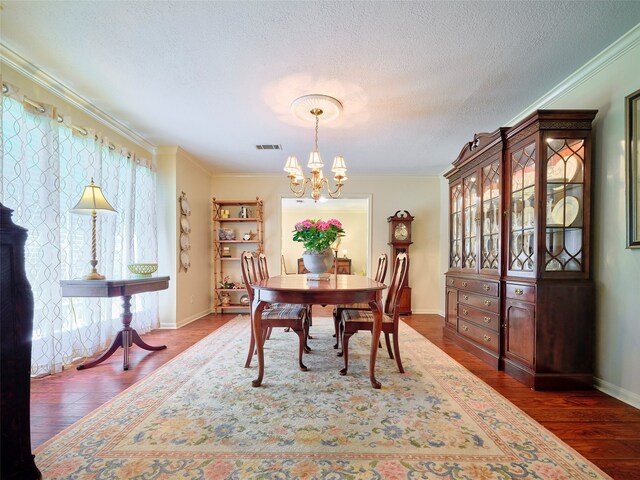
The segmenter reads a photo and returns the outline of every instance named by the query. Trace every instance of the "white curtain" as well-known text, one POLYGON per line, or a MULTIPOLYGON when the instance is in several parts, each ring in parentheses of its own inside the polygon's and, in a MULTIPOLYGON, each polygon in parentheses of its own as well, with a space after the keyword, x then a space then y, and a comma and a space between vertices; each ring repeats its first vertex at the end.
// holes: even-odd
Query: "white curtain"
MULTIPOLYGON (((0 164, 0 202, 14 210, 13 222, 28 229, 26 248, 27 276, 33 290, 35 303, 32 361, 32 375, 43 375, 57 372, 79 358, 93 355, 108 346, 120 328, 121 299, 65 298, 61 297, 60 280, 81 278, 90 271, 91 222, 89 216, 70 214, 69 210, 77 203, 85 186, 93 179, 116 210, 117 214, 98 215, 98 271, 110 279, 128 278, 127 264, 138 262, 157 262, 157 237, 155 203, 155 174, 150 164, 109 143, 108 138, 101 138, 93 131, 73 127, 67 117, 61 123, 54 107, 42 104, 40 109, 24 102, 13 87, 7 85, 8 90, 2 98, 2 158, 0 164)), ((132 297, 133 325, 140 334, 158 326, 158 306, 157 293, 146 293, 132 297)))

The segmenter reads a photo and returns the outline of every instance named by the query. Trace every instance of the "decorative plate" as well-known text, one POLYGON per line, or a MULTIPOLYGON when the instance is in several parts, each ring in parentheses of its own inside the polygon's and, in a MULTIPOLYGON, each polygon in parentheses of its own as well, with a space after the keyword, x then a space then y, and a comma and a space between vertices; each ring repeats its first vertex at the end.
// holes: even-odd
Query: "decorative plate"
POLYGON ((247 305, 248 305, 250 301, 248 295, 242 295, 239 300, 240 304, 247 305))
POLYGON ((547 168, 547 183, 570 182, 575 176, 578 169, 578 161, 573 155, 565 161, 561 158, 557 159, 555 162, 549 161, 547 168), (565 169, 565 162, 566 164, 566 172, 565 169))
POLYGON ((190 248, 190 244, 189 237, 187 234, 183 233, 180 236, 180 244, 181 250, 187 250, 190 248))
POLYGON ((180 255, 180 259, 181 265, 186 271, 190 266, 190 257, 187 251, 182 251, 180 255))
POLYGON ((190 223, 187 217, 187 216, 182 215, 180 221, 181 228, 184 233, 188 234, 191 232, 191 228, 190 223))
POLYGON ((552 210, 551 217, 555 224, 567 227, 573 223, 577 217, 579 212, 579 202, 577 198, 572 196, 568 196, 559 200, 552 210))
POLYGON ((187 216, 191 214, 191 210, 189 202, 187 198, 186 199, 186 194, 183 193, 181 197, 180 198, 180 205, 182 213, 182 214, 187 215, 187 216))

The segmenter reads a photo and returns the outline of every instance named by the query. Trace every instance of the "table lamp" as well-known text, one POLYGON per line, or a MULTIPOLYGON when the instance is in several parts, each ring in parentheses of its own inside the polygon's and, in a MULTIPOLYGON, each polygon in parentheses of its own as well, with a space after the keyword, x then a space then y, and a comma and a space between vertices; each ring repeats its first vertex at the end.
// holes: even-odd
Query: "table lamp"
POLYGON ((96 267, 98 262, 96 256, 96 223, 97 211, 103 211, 116 213, 116 211, 109 203, 104 196, 100 187, 94 184, 92 177, 90 184, 85 187, 81 198, 77 204, 69 211, 78 214, 91 215, 92 219, 92 259, 90 262, 93 271, 84 277, 85 280, 102 280, 106 277, 98 273, 96 267))

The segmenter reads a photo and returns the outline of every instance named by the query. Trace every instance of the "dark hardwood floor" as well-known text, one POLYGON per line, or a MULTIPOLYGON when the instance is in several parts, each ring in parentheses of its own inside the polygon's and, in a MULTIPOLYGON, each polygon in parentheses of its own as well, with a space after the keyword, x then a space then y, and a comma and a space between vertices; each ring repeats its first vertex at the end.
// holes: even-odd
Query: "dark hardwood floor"
MULTIPOLYGON (((569 392, 537 392, 529 389, 504 373, 493 370, 478 359, 442 336, 442 318, 436 315, 413 315, 402 319, 457 361, 614 478, 623 480, 640 479, 640 411, 597 390, 569 392)), ((112 398, 185 350, 235 316, 231 314, 206 316, 178 330, 157 330, 144 336, 145 341, 152 345, 167 344, 169 349, 151 353, 133 346, 130 356, 130 370, 122 371, 122 349, 96 368, 80 371, 70 368, 59 374, 32 380, 31 387, 31 431, 33 448, 41 444, 112 398)), ((327 315, 328 308, 314 310, 314 315, 327 315)))

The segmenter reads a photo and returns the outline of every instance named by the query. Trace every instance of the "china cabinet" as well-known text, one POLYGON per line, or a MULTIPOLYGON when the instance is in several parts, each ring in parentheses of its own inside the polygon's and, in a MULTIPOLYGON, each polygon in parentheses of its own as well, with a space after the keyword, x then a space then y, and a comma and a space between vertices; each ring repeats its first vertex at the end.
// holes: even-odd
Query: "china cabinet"
POLYGON ((450 182, 450 249, 445 295, 446 301, 445 334, 495 367, 500 368, 529 386, 540 389, 560 389, 590 387, 592 382, 594 311, 594 291, 590 273, 591 203, 592 166, 591 153, 591 125, 597 112, 592 110, 539 110, 512 127, 477 136, 466 145, 447 176, 450 182))
POLYGON ((235 310, 242 309, 248 311, 247 292, 245 286, 241 284, 240 254, 244 251, 253 251, 257 255, 264 252, 264 236, 263 203, 257 196, 255 200, 218 200, 214 197, 212 201, 213 207, 213 226, 214 244, 213 253, 214 275, 214 313, 228 309, 235 310))

